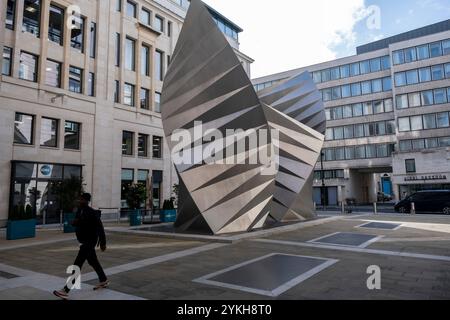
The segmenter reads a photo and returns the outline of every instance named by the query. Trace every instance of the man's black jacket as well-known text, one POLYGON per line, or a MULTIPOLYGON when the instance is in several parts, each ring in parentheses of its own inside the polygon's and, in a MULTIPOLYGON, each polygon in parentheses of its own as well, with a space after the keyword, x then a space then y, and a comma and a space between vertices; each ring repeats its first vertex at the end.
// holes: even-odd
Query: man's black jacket
POLYGON ((73 223, 76 229, 76 234, 78 241, 82 244, 97 245, 98 243, 103 246, 106 245, 106 240, 105 233, 101 219, 101 211, 94 210, 94 209, 88 206, 84 208, 79 208, 76 214, 76 217, 73 223))

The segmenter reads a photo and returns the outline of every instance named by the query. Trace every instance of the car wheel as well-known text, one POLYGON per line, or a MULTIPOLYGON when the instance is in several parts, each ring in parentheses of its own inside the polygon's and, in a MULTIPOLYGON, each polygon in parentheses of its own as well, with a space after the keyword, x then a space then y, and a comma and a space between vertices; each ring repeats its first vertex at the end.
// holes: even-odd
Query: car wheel
POLYGON ((450 207, 446 207, 443 209, 443 213, 447 215, 450 215, 450 207))
POLYGON ((399 212, 403 214, 407 213, 407 211, 405 207, 400 207, 399 210, 399 212))

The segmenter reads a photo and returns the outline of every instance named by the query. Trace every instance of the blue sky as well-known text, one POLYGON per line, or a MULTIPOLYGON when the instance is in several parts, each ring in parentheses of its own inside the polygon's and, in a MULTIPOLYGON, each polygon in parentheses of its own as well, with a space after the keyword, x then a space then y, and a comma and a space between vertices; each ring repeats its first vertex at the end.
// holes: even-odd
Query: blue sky
POLYGON ((203 0, 243 28, 244 32, 240 34, 241 51, 253 58, 255 62, 252 67, 252 77, 258 77, 330 60, 337 58, 356 54, 356 46, 450 18, 450 0, 317 0, 311 1, 297 0, 203 0), (373 19, 375 11, 371 11, 372 5, 379 9, 381 20, 373 19), (378 30, 377 24, 370 24, 368 29, 368 22, 380 22, 378 30))

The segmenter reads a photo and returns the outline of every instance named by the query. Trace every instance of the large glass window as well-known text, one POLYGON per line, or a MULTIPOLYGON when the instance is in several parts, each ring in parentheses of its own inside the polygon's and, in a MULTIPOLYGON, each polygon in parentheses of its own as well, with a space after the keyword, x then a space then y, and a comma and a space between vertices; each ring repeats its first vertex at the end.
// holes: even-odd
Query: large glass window
POLYGON ((365 146, 355 146, 355 159, 362 159, 366 158, 366 150, 365 146))
POLYGON ((380 58, 370 59, 370 68, 371 72, 376 72, 381 71, 381 63, 380 58))
POLYGON ((366 145, 366 158, 375 158, 377 157, 376 150, 376 146, 374 145, 366 145))
POLYGON ((343 118, 351 118, 353 116, 352 111, 352 106, 350 105, 345 105, 347 106, 343 106, 343 118))
POLYGON ((406 73, 404 72, 400 72, 395 74, 395 84, 397 87, 401 86, 405 86, 407 84, 406 77, 406 73))
POLYGON ((354 63, 350 65, 350 74, 351 76, 355 76, 360 75, 360 67, 359 63, 354 63))
POLYGON ((141 22, 145 24, 150 26, 151 24, 151 12, 148 10, 144 8, 143 7, 141 11, 140 18, 141 22))
POLYGON ((386 144, 376 145, 376 157, 380 158, 387 157, 388 155, 388 148, 386 144))
POLYGON ((125 41, 125 68, 129 70, 134 71, 135 69, 135 40, 132 39, 127 37, 125 41))
POLYGON ((141 74, 145 76, 149 76, 150 75, 149 70, 150 50, 151 49, 147 46, 143 45, 141 49, 141 74))
POLYGON ((7 76, 11 76, 12 70, 12 56, 13 56, 12 52, 13 52, 12 48, 4 46, 3 49, 3 53, 2 70, 2 74, 7 76))
POLYGON ((383 87, 383 90, 384 92, 389 91, 393 90, 392 89, 392 82, 391 77, 386 77, 382 79, 383 85, 382 83, 383 87))
POLYGON ((405 63, 408 63, 413 62, 417 60, 416 50, 415 47, 411 47, 413 48, 408 48, 404 50, 404 53, 405 63))
POLYGON ((442 51, 441 42, 430 43, 430 56, 431 58, 440 56, 442 55, 442 51))
POLYGON ((131 84, 127 83, 125 83, 124 86, 124 90, 123 97, 125 106, 126 105, 133 106, 134 108, 135 104, 135 86, 131 84))
POLYGON ((355 83, 351 84, 351 95, 354 96, 360 96, 361 94, 361 85, 358 81, 358 83, 355 83))
POLYGON ((323 89, 322 92, 322 97, 323 101, 330 101, 332 96, 331 88, 326 88, 328 89, 323 89))
POLYGON ((341 98, 341 87, 334 87, 330 90, 332 90, 332 100, 336 100, 341 98))
POLYGON ((313 81, 316 83, 321 83, 321 72, 313 72, 313 81))
POLYGON ((450 54, 450 39, 448 39, 443 41, 442 40, 442 45, 443 55, 445 55, 450 54))
POLYGON ((48 38, 49 40, 59 44, 59 45, 63 45, 64 23, 64 10, 61 8, 54 5, 50 5, 49 23, 48 38))
POLYGON ((161 93, 157 92, 155 92, 155 99, 154 108, 154 112, 160 113, 161 111, 161 106, 160 108, 161 100, 161 93))
POLYGON ((435 129, 437 125, 436 122, 436 115, 434 114, 428 114, 423 116, 423 123, 424 129, 435 129))
POLYGON ((342 98, 346 98, 351 97, 351 89, 350 85, 343 85, 341 88, 342 94, 342 98))
POLYGON ((407 83, 408 85, 417 84, 419 81, 418 77, 418 73, 417 70, 411 70, 406 72, 407 83))
POLYGON ((7 29, 14 30, 15 21, 16 1, 17 0, 7 0, 6 20, 6 21, 5 25, 7 29))
POLYGON ((134 182, 134 170, 132 169, 122 169, 121 174, 121 209, 128 208, 128 205, 126 200, 128 191, 131 186, 134 182))
POLYGON ((351 160, 355 158, 354 149, 354 147, 350 147, 352 146, 348 147, 345 147, 345 156, 346 160, 351 160))
POLYGON ((334 132, 333 128, 328 128, 327 130, 326 128, 325 139, 325 140, 330 141, 334 139, 334 132))
POLYGON ((22 51, 20 56, 19 77, 21 79, 30 81, 37 82, 38 70, 38 56, 28 53, 22 51))
POLYGON ((138 137, 138 156, 141 157, 148 157, 148 151, 149 135, 143 134, 139 134, 138 137))
POLYGON ((358 124, 354 125, 354 136, 355 138, 359 138, 364 137, 364 125, 362 124, 358 124))
POLYGON ((434 103, 437 104, 442 104, 447 103, 447 99, 446 90, 444 89, 435 89, 434 92, 434 103))
POLYGON ((444 66, 445 72, 445 78, 450 79, 450 63, 448 63, 444 66))
POLYGON ((124 155, 131 156, 135 153, 133 151, 134 149, 134 133, 132 132, 127 131, 123 131, 122 138, 122 154, 124 155))
POLYGON ((73 17, 75 22, 74 27, 71 31, 71 47, 81 52, 84 52, 84 38, 85 18, 83 17, 79 17, 75 16, 73 17))
POLYGON ((446 112, 442 113, 438 113, 437 116, 437 127, 440 128, 444 128, 449 127, 449 114, 446 112))
POLYGON ((412 94, 408 94, 408 103, 409 107, 420 107, 421 105, 421 98, 420 93, 410 93, 412 94))
POLYGON ((91 22, 90 29, 90 49, 89 53, 91 58, 95 58, 96 56, 96 47, 97 31, 96 24, 95 22, 91 22))
POLYGON ((369 81, 365 81, 361 83, 361 90, 363 95, 369 94, 372 93, 371 86, 371 82, 369 81))
POLYGON ((340 79, 340 71, 339 67, 334 67, 336 68, 331 68, 330 71, 330 79, 332 80, 336 80, 340 79))
POLYGON ((58 130, 59 124, 58 126, 59 121, 55 119, 46 118, 42 118, 41 121, 41 129, 40 144, 41 146, 52 147, 57 147, 58 139, 57 140, 58 134, 58 130))
POLYGON ((163 139, 162 137, 154 136, 153 135, 152 148, 152 152, 153 158, 157 159, 161 159, 163 154, 162 151, 163 144, 162 146, 163 139))
POLYGON ((393 102, 392 98, 389 98, 384 100, 384 112, 389 113, 387 112, 392 112, 393 110, 393 102))
POLYGON ((372 80, 372 92, 375 93, 381 92, 383 91, 382 84, 382 80, 380 79, 374 79, 376 80, 372 80))
POLYGON ((159 31, 162 32, 164 32, 164 19, 161 17, 157 15, 155 15, 154 24, 154 28, 159 31))
POLYGON ((381 58, 381 64, 382 70, 387 70, 391 68, 390 59, 390 57, 389 56, 385 56, 381 58))
POLYGON ((361 61, 360 64, 360 72, 361 74, 365 74, 370 73, 370 64, 368 60, 364 60, 366 61, 361 61))
POLYGON ((14 143, 21 144, 25 144, 29 145, 33 144, 34 119, 34 116, 20 113, 16 113, 15 116, 14 139, 14 143))
POLYGON ((69 121, 65 121, 65 128, 64 143, 64 147, 65 149, 74 150, 79 150, 80 148, 80 143, 81 125, 80 123, 69 121))
POLYGON ((373 106, 372 102, 367 102, 363 103, 363 105, 364 115, 372 115, 373 113, 373 106))
POLYGON ((363 116, 363 107, 361 103, 357 103, 357 104, 352 105, 353 117, 359 117, 363 116))
POLYGON ((71 66, 69 68, 69 90, 76 93, 82 93, 82 88, 83 70, 79 68, 71 66))
POLYGON ((443 65, 439 65, 435 66, 432 66, 431 68, 432 80, 434 81, 439 80, 443 80, 444 78, 444 70, 443 65))
POLYGON ((403 50, 393 51, 393 64, 396 65, 403 64, 405 60, 403 50))
POLYGON ((429 59, 429 48, 427 43, 426 45, 418 46, 417 49, 417 55, 419 60, 429 59))
POLYGON ((373 108, 374 114, 384 113, 384 109, 383 102, 382 100, 378 101, 375 101, 373 104, 373 108))
POLYGON ((423 130, 423 121, 422 116, 412 116, 411 118, 410 116, 411 127, 411 131, 423 130))
POLYGON ((344 139, 352 139, 353 137, 353 125, 349 125, 351 126, 345 126, 344 129, 344 139))
MULTIPOLYGON (((335 160, 337 161, 341 160, 345 160, 345 148, 343 147, 339 147, 341 148, 336 148, 335 151, 335 160)), ((334 171, 330 171, 330 173, 334 173, 334 171)))
POLYGON ((404 109, 408 108, 408 97, 405 93, 404 95, 400 95, 396 96, 396 108, 399 109, 404 109))
POLYGON ((421 92, 422 104, 424 106, 432 105, 434 103, 433 92, 432 90, 428 90, 430 91, 425 91, 421 92))
POLYGON ((163 81, 164 75, 164 64, 163 57, 164 55, 162 51, 156 50, 155 53, 155 65, 156 79, 160 81, 163 81))
POLYGON ((40 26, 41 4, 41 0, 24 0, 23 21, 22 30, 25 32, 29 32, 39 38, 40 32, 40 26))
POLYGON ((424 82, 428 82, 432 80, 431 75, 431 69, 428 67, 424 68, 419 69, 419 79, 421 83, 424 82))
POLYGON ((126 8, 127 16, 134 18, 136 18, 137 4, 133 2, 128 0, 126 3, 126 8))
POLYGON ((350 67, 349 65, 345 65, 340 67, 340 72, 341 78, 348 78, 350 75, 350 67))
POLYGON ((140 108, 148 110, 149 108, 149 90, 144 88, 141 88, 140 93, 140 108))
POLYGON ((45 81, 46 85, 48 85, 54 87, 60 87, 61 85, 61 63, 51 60, 47 59, 46 70, 46 77, 45 81))
POLYGON ((405 118, 400 118, 398 119, 399 127, 399 131, 402 132, 406 132, 411 130, 410 121, 409 117, 403 117, 405 118))

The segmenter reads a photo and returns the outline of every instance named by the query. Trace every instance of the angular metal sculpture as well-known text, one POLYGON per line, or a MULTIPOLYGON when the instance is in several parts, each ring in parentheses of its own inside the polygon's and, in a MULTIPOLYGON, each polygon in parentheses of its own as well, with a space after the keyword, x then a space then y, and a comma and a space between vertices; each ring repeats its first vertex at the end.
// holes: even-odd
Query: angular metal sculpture
POLYGON ((188 131, 193 139, 181 142, 184 154, 191 154, 184 163, 175 163, 180 183, 178 216, 175 226, 179 231, 193 229, 214 234, 241 232, 262 228, 269 218, 279 221, 295 219, 306 219, 312 217, 312 173, 324 140, 325 117, 323 105, 310 75, 306 73, 285 81, 257 95, 247 75, 228 41, 217 27, 205 6, 198 0, 192 0, 168 71, 165 77, 161 104, 163 125, 166 139, 173 154, 179 153, 179 130, 188 131), (196 136, 199 122, 202 130, 213 131, 224 137, 230 136, 227 130, 278 130, 279 138, 269 133, 267 141, 259 138, 256 146, 250 143, 246 136, 234 135, 232 143, 225 139, 205 139, 203 132, 196 136), (278 160, 274 151, 279 145, 279 171, 270 170, 265 163, 247 161, 255 154, 267 154, 272 164, 278 160), (211 162, 208 155, 226 152, 228 158, 221 162, 211 162), (233 149, 232 158, 242 158, 244 162, 229 162, 229 147, 233 149), (242 142, 246 150, 235 150, 234 146, 242 142))

